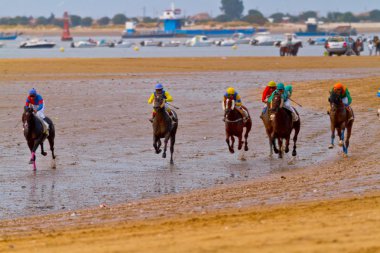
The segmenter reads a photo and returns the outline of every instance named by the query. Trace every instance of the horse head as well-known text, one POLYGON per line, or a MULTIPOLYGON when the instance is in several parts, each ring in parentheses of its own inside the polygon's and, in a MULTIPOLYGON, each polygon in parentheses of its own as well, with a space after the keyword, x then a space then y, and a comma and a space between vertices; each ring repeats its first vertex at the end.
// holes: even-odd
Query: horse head
POLYGON ((235 109, 235 100, 230 98, 227 98, 225 102, 224 110, 226 115, 227 115, 232 111, 235 109))
POLYGON ((33 124, 34 114, 34 112, 33 107, 29 106, 29 107, 24 109, 24 112, 22 116, 23 127, 26 134, 28 132, 29 126, 33 124))
POLYGON ((281 107, 282 109, 283 104, 281 95, 280 93, 276 93, 273 98, 271 102, 269 107, 269 111, 272 113, 276 113, 281 107))
POLYGON ((343 104, 341 96, 335 92, 330 92, 330 96, 328 100, 330 103, 331 108, 332 110, 336 110, 339 107, 343 106, 343 104))
POLYGON ((161 109, 165 108, 165 99, 163 95, 161 94, 156 94, 155 97, 154 101, 154 105, 153 108, 157 111, 161 110, 161 109))

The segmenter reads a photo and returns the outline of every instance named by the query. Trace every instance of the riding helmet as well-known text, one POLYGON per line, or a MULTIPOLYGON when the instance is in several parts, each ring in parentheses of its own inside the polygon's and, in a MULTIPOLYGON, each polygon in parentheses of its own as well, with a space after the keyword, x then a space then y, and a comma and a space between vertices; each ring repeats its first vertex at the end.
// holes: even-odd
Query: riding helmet
POLYGON ((280 90, 284 90, 285 89, 285 85, 282 83, 278 83, 277 85, 277 89, 280 90))
POLYGON ((229 87, 227 90, 227 94, 230 95, 236 94, 235 93, 235 89, 233 87, 229 87))
POLYGON ((270 81, 267 86, 272 87, 276 87, 276 82, 272 81, 270 81))
POLYGON ((339 89, 343 90, 343 84, 338 82, 338 84, 337 82, 334 86, 334 90, 338 90, 339 89))
POLYGON ((37 95, 37 91, 33 88, 29 91, 29 95, 37 95))
POLYGON ((160 90, 164 88, 162 84, 160 83, 159 83, 155 85, 155 89, 158 90, 160 90))

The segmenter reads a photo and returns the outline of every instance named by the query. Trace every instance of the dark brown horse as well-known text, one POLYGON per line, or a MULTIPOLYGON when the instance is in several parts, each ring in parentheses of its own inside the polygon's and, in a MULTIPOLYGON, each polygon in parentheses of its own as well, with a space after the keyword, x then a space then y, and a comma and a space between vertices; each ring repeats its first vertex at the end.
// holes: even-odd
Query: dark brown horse
POLYGON ((341 96, 333 92, 330 92, 329 103, 330 101, 330 111, 329 111, 331 127, 331 143, 329 147, 331 150, 334 146, 335 132, 335 128, 340 139, 339 146, 343 146, 343 151, 347 156, 349 144, 354 119, 349 120, 349 116, 346 108, 342 101, 341 96), (347 129, 347 134, 345 144, 344 139, 345 129, 347 129))
POLYGON ((161 143, 161 138, 164 138, 164 150, 162 156, 164 158, 166 158, 167 145, 170 138, 170 150, 171 154, 170 163, 174 165, 173 157, 174 149, 176 134, 178 126, 178 119, 176 113, 172 109, 172 112, 177 120, 177 122, 173 122, 173 121, 168 114, 165 107, 166 101, 162 95, 156 95, 154 102, 154 108, 156 112, 153 122, 153 146, 157 155, 163 150, 160 149, 161 143))
POLYGON ((280 46, 280 56, 297 56, 298 54, 299 48, 301 48, 303 47, 302 42, 297 42, 297 43, 289 45, 284 46, 280 46))
MULTIPOLYGON (((273 98, 271 103, 269 104, 270 122, 272 129, 271 135, 270 136, 270 140, 272 144, 275 154, 279 153, 279 158, 283 158, 283 152, 282 148, 283 138, 286 141, 285 146, 285 152, 288 153, 289 151, 289 145, 291 133, 294 128, 294 132, 295 131, 293 139, 294 145, 293 143, 293 148, 292 155, 295 156, 297 155, 296 146, 298 136, 300 129, 300 119, 295 122, 292 121, 292 117, 291 112, 283 107, 283 102, 280 94, 275 94, 273 98), (277 137, 279 147, 277 150, 275 143, 277 137)), ((295 112, 299 115, 297 111, 295 112)))
MULTIPOLYGON (((36 157, 35 153, 38 147, 41 146, 41 154, 44 156, 48 155, 44 150, 43 144, 47 136, 43 133, 44 129, 41 121, 38 119, 33 110, 34 109, 30 107, 25 110, 22 116, 23 127, 24 131, 24 135, 27 141, 28 146, 31 152, 31 158, 29 163, 33 165, 33 169, 36 170, 36 157)), ((45 117, 45 121, 49 124, 49 135, 47 138, 49 142, 51 153, 52 151, 52 158, 53 160, 52 167, 55 168, 55 160, 54 147, 55 131, 55 127, 53 123, 49 117, 45 117)))
POLYGON ((269 111, 270 105, 271 104, 267 103, 267 107, 260 117, 262 119, 264 126, 265 127, 269 142, 270 151, 270 155, 274 154, 273 153, 274 148, 275 149, 277 150, 277 147, 275 146, 275 142, 271 140, 271 135, 273 131, 273 127, 270 120, 270 115, 269 111))
MULTIPOLYGON (((232 99, 226 99, 225 104, 225 124, 226 142, 231 153, 234 153, 234 144, 235 140, 234 136, 238 138, 239 141, 238 146, 238 150, 241 150, 244 143, 244 150, 248 152, 248 136, 250 131, 252 127, 252 122, 250 116, 246 122, 243 121, 243 117, 239 111, 235 107, 235 101, 232 99), (246 128, 244 135, 244 141, 242 140, 244 128, 246 128), (230 143, 230 138, 231 140, 231 146, 230 143)), ((242 106, 247 112, 249 116, 248 110, 242 106)))

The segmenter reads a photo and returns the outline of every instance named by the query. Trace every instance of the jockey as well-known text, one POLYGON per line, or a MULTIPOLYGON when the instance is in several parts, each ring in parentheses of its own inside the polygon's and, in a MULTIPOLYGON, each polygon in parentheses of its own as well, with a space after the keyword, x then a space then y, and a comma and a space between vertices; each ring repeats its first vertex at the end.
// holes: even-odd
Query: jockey
POLYGON ((289 110, 292 114, 292 118, 294 122, 299 120, 299 118, 293 107, 290 104, 290 99, 289 99, 292 94, 292 86, 290 85, 287 86, 287 89, 283 83, 279 83, 278 85, 277 83, 277 87, 276 91, 274 91, 268 100, 269 103, 272 102, 273 98, 274 98, 275 94, 280 94, 284 104, 283 105, 285 109, 289 110))
POLYGON ((284 107, 290 111, 291 111, 293 120, 295 122, 299 120, 299 118, 294 108, 291 106, 290 101, 291 101, 290 98, 292 95, 293 89, 292 85, 288 85, 285 87, 286 99, 285 101, 284 99, 284 107))
POLYGON ((243 121, 246 122, 249 118, 248 112, 243 108, 241 98, 237 91, 232 87, 229 87, 224 95, 223 100, 223 108, 226 108, 226 100, 229 99, 233 99, 235 102, 235 107, 241 114, 243 118, 243 121))
POLYGON ((265 105, 263 109, 262 114, 265 114, 267 110, 267 105, 268 99, 277 88, 277 86, 276 82, 272 81, 270 81, 264 90, 262 94, 262 102, 266 104, 265 105))
POLYGON ((41 122, 43 126, 44 130, 44 134, 47 135, 49 134, 49 124, 44 120, 45 118, 44 112, 45 108, 45 105, 42 97, 39 93, 38 95, 37 92, 33 87, 29 92, 29 96, 27 97, 25 106, 25 110, 29 108, 30 107, 32 107, 37 117, 41 122))
POLYGON ((332 89, 331 92, 333 92, 341 97, 343 104, 344 104, 349 115, 348 117, 349 121, 355 118, 354 117, 350 104, 352 103, 352 99, 350 94, 348 88, 344 86, 344 85, 340 83, 336 83, 332 89))
MULTIPOLYGON (((148 104, 152 104, 154 101, 155 97, 157 94, 159 95, 163 94, 163 96, 166 102, 172 102, 173 100, 173 99, 169 92, 165 90, 162 84, 158 83, 155 87, 155 92, 153 92, 148 100, 148 104)), ((167 105, 165 102, 165 104, 165 108, 171 119, 175 122, 177 122, 177 120, 171 110, 167 105)), ((153 123, 154 118, 156 114, 155 108, 154 110, 153 108, 152 117, 151 119, 148 119, 153 123)))

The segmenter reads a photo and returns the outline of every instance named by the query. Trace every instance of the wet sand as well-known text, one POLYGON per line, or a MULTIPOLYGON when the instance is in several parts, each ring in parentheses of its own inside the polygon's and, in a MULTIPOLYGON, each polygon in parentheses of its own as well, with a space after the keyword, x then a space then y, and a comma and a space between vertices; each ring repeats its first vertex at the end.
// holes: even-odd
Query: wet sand
POLYGON ((350 58, 335 70, 324 69, 323 58, 315 58, 319 65, 306 58, 287 61, 288 66, 278 72, 275 66, 262 71, 260 64, 252 64, 250 68, 256 71, 236 71, 236 64, 244 64, 247 59, 234 59, 234 65, 219 67, 217 59, 209 59, 208 63, 216 68, 206 73, 199 65, 187 73, 178 67, 192 62, 187 60, 173 68, 155 66, 149 71, 152 61, 147 61, 146 66, 134 69, 127 73, 97 71, 97 79, 89 74, 92 67, 82 73, 62 64, 60 74, 54 77, 54 69, 61 64, 51 61, 44 70, 36 67, 37 78, 41 78, 36 87, 43 90, 49 106, 48 115, 53 115, 61 132, 57 140, 59 159, 57 171, 49 168, 49 159, 39 157, 39 170, 34 175, 26 163, 28 158, 27 147, 18 126, 10 135, 8 130, 16 125, 19 117, 18 104, 24 100, 24 94, 30 84, 25 80, 36 77, 18 66, 17 60, 0 64, 0 69, 7 68, 8 72, 1 81, 0 88, 7 98, 0 104, 2 146, 4 150, 2 157, 2 219, 26 215, 61 212, 44 216, 1 221, 0 249, 18 251, 31 251, 31 241, 35 251, 83 251, 83 244, 87 245, 88 251, 109 252, 123 249, 133 251, 219 251, 241 251, 255 247, 262 251, 295 250, 319 251, 378 250, 379 204, 380 172, 378 157, 380 129, 374 108, 380 103, 374 94, 380 81, 378 68, 370 58, 350 58), (303 121, 297 159, 286 156, 283 161, 268 157, 269 149, 262 124, 258 117, 261 107, 258 101, 263 83, 271 79, 294 83, 296 90, 293 98, 305 106, 300 110, 303 121), (150 108, 144 103, 157 77, 166 84, 177 100, 175 105, 180 106, 180 130, 175 154, 176 166, 171 167, 152 151, 148 120, 150 108), (229 155, 225 144, 220 109, 220 96, 229 83, 236 83, 255 120, 246 162, 238 161, 238 155, 229 155), (340 149, 328 150, 329 136, 329 121, 325 113, 328 89, 337 80, 344 80, 349 86, 353 97, 356 116, 349 157, 343 160, 340 149), (310 66, 300 72, 297 66, 310 66), (84 210, 76 210, 91 206, 95 208, 84 210), (300 224, 308 227, 306 232, 300 224), (103 202, 107 207, 99 208, 103 202), (74 73, 73 78, 66 78, 74 73), (357 224, 360 220, 360 231, 357 224))

